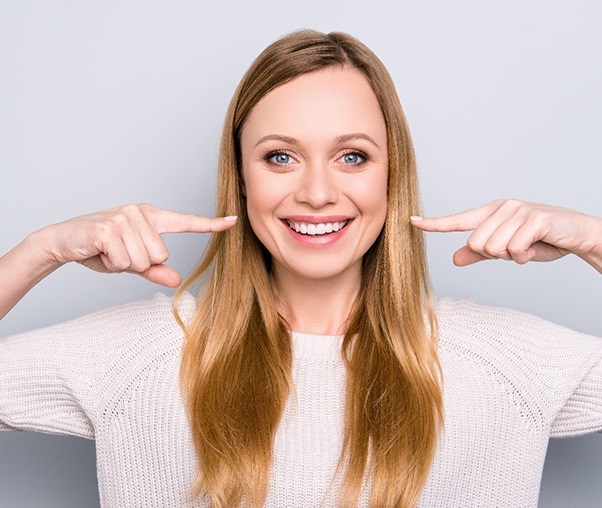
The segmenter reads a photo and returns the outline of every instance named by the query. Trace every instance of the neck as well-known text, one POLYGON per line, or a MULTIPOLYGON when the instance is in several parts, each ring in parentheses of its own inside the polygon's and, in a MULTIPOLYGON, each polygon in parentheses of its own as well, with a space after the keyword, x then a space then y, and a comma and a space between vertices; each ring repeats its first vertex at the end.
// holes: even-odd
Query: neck
POLYGON ((274 267, 272 279, 277 299, 278 310, 285 319, 292 331, 320 335, 340 335, 346 332, 346 323, 352 307, 359 290, 361 278, 361 266, 356 270, 342 273, 326 279, 309 279, 287 271, 281 268, 274 267))

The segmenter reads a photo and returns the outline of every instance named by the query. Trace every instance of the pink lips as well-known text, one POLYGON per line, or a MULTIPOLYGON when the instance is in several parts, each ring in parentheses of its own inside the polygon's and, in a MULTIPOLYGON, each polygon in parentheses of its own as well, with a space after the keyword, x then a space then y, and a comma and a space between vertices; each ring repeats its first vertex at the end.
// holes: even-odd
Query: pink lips
POLYGON ((346 232, 353 220, 348 216, 337 215, 321 216, 314 216, 296 215, 287 217, 281 221, 291 236, 298 242, 303 245, 311 247, 324 247, 329 246, 337 242, 346 232), (293 227, 300 226, 301 231, 297 232, 293 227))
POLYGON ((327 223, 340 222, 352 220, 349 216, 337 215, 320 216, 308 215, 296 215, 292 216, 288 216, 282 220, 293 222, 318 224, 321 223, 327 223))

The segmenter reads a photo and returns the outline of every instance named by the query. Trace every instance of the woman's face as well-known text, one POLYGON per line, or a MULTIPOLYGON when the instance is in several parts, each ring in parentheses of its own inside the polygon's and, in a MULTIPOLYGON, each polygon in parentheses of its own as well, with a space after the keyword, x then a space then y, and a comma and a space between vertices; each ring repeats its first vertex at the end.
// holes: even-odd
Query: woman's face
POLYGON ((248 216, 254 232, 271 254, 276 277, 288 274, 310 279, 323 279, 346 273, 358 276, 361 272, 361 259, 380 233, 386 216, 388 162, 386 126, 378 101, 367 80, 359 71, 347 68, 329 68, 302 75, 270 92, 251 111, 244 124, 241 135, 243 174, 248 216))

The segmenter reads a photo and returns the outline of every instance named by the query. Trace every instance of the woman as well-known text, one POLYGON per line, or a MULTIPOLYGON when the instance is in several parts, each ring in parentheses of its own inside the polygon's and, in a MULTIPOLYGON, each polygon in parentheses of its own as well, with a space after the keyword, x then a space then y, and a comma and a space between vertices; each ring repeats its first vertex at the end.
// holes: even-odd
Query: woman
POLYGON ((420 218, 415 163, 409 134, 390 76, 372 52, 350 36, 306 31, 284 37, 263 51, 240 83, 226 116, 219 166, 218 219, 187 216, 142 205, 100 212, 37 231, 0 260, 2 316, 40 279, 70 260, 104 272, 130 271, 167 286, 178 286, 180 276, 163 264, 168 256, 159 234, 179 231, 216 232, 200 265, 183 286, 174 304, 165 298, 124 305, 45 330, 4 339, 0 351, 0 428, 31 429, 96 438, 101 501, 107 506, 320 506, 535 506, 548 437, 602 430, 602 343, 520 313, 457 302, 430 303, 421 229, 432 231, 476 230, 454 259, 461 265, 492 257, 517 261, 552 260, 572 251, 602 272, 602 220, 571 211, 512 201, 499 202, 443 219, 420 218), (185 291, 196 279, 202 282, 197 302, 185 291))

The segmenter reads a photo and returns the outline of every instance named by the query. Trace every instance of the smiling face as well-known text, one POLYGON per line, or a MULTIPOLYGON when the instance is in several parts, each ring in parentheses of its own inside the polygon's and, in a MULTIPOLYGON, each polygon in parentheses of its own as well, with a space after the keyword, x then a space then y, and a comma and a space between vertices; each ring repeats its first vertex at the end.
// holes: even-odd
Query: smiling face
POLYGON ((356 69, 335 67, 304 74, 274 89, 256 104, 245 121, 240 138, 244 186, 249 220, 256 235, 271 254, 274 277, 297 276, 309 279, 325 279, 343 274, 360 279, 362 257, 380 234, 386 216, 388 167, 386 126, 378 101, 366 78, 356 69))

